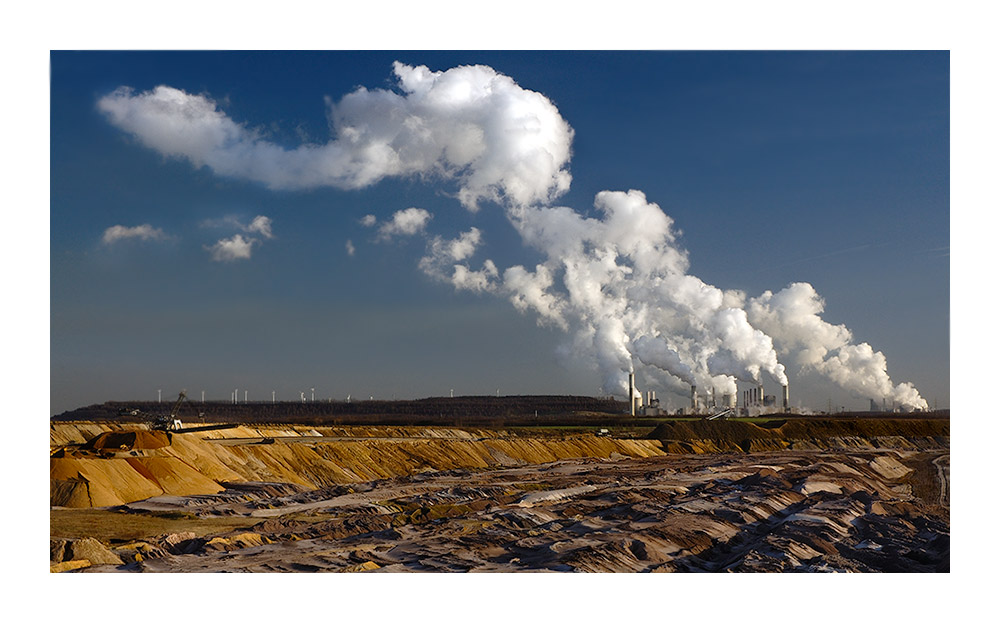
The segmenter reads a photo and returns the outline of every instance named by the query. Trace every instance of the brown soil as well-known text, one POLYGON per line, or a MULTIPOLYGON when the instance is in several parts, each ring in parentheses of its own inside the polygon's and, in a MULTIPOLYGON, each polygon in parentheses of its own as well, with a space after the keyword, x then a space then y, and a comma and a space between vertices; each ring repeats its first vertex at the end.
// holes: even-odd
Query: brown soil
MULTIPOLYGON (((116 567, 88 567, 75 572, 126 571, 193 572, 228 571, 390 571, 579 571, 604 572, 679 571, 817 571, 948 572, 951 563, 948 513, 911 495, 904 483, 911 473, 901 462, 903 455, 886 451, 784 452, 757 454, 668 456, 614 461, 586 459, 482 471, 453 470, 273 496, 247 482, 231 494, 159 501, 158 508, 171 507, 210 523, 223 515, 254 521, 254 525, 230 527, 219 522, 217 532, 185 537, 182 546, 170 547, 165 536, 146 539, 160 549, 116 567)), ((138 518, 151 503, 137 502, 127 506, 138 518)), ((179 518, 168 529, 192 522, 191 518, 179 518)))
POLYGON ((168 511, 138 514, 112 509, 88 509, 50 509, 50 533, 53 538, 73 539, 92 537, 106 543, 117 543, 143 539, 172 533, 191 532, 198 536, 213 534, 255 524, 258 520, 246 517, 231 516, 227 517, 201 517, 181 511, 168 511))

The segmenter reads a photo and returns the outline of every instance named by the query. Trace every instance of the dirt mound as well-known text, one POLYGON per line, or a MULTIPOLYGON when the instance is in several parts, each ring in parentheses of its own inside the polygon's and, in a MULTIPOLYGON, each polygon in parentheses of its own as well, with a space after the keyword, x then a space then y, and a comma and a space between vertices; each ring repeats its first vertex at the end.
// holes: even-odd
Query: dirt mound
POLYGON ((91 565, 122 565, 122 560, 99 541, 93 538, 86 537, 73 540, 55 539, 50 539, 50 564, 54 566, 63 563, 76 563, 72 565, 64 565, 51 570, 56 572, 78 568, 91 565), (86 561, 86 565, 79 564, 86 561))
POLYGON ((141 450, 162 448, 170 445, 170 437, 168 433, 161 431, 135 430, 131 431, 111 431, 100 434, 93 438, 82 447, 93 450, 141 450))
POLYGON ((50 460, 50 504, 54 506, 79 507, 100 507, 118 505, 163 494, 163 489, 137 472, 125 459, 95 459, 55 458, 50 460))

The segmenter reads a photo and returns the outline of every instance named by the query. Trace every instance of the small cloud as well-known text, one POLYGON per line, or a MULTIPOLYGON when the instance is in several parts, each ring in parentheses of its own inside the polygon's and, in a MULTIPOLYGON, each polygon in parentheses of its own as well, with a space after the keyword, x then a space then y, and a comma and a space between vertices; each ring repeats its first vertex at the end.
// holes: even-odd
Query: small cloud
POLYGON ((261 215, 254 217, 249 224, 244 223, 239 216, 231 215, 227 215, 219 218, 205 219, 199 223, 202 228, 235 230, 247 233, 259 234, 266 238, 273 238, 272 226, 273 222, 271 218, 261 215))
POLYGON ((245 230, 246 226, 243 225, 236 216, 230 215, 218 218, 204 219, 198 225, 203 228, 214 229, 238 229, 245 230))
POLYGON ((436 236, 428 243, 428 253, 419 261, 418 266, 424 273, 434 279, 450 283, 458 290, 469 290, 477 292, 488 292, 497 291, 499 272, 493 261, 486 259, 481 270, 472 270, 465 264, 458 263, 471 258, 482 241, 481 232, 476 228, 472 228, 455 239, 449 240, 436 236))
POLYGON ((168 237, 161 229, 155 228, 148 224, 145 224, 133 227, 128 227, 120 225, 116 225, 106 229, 101 240, 104 244, 109 245, 124 239, 137 238, 143 240, 162 240, 168 237))
POLYGON ((376 218, 373 214, 368 214, 358 221, 364 226, 367 227, 373 227, 376 223, 376 218))
POLYGON ((251 233, 258 233, 269 239, 273 237, 272 230, 272 221, 268 216, 258 215, 252 221, 249 226, 245 227, 244 231, 251 233))
POLYGON ((261 237, 251 236, 246 236, 238 233, 229 238, 223 238, 210 247, 204 247, 210 251, 214 261, 227 262, 250 259, 254 246, 262 243, 261 238, 268 239, 273 238, 272 221, 269 217, 262 215, 255 216, 249 224, 245 224, 241 219, 235 216, 229 215, 221 218, 202 221, 201 226, 209 228, 236 230, 249 234, 256 234, 261 237))
POLYGON ((395 235, 413 235, 423 231, 427 223, 433 216, 427 211, 416 207, 412 207, 394 213, 391 221, 384 223, 379 229, 379 237, 382 239, 387 239, 395 235))
POLYGON ((355 247, 351 240, 347 240, 345 246, 347 254, 352 257, 355 255, 355 247))
POLYGON ((228 262, 245 259, 250 259, 253 246, 259 242, 256 238, 244 239, 242 235, 237 234, 230 238, 219 240, 216 244, 208 248, 212 255, 214 261, 228 262))

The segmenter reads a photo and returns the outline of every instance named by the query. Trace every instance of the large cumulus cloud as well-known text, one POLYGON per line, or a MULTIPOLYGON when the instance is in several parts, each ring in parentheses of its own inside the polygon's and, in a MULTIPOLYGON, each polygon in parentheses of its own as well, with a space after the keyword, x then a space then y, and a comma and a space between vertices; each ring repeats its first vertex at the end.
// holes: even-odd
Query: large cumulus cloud
POLYGON ((124 86, 99 99, 98 108, 112 124, 133 135, 140 143, 165 155, 188 160, 197 167, 208 167, 217 174, 260 182, 274 189, 301 189, 329 186, 348 189, 362 188, 390 176, 424 176, 456 181, 458 198, 468 209, 476 209, 483 199, 525 204, 549 201, 568 190, 571 178, 568 169, 573 132, 552 102, 539 93, 521 88, 510 78, 484 66, 464 66, 437 72, 396 62, 393 67, 397 90, 359 88, 338 101, 327 100, 333 137, 324 144, 304 144, 290 150, 267 139, 264 133, 232 119, 210 97, 163 85, 141 93, 124 86))

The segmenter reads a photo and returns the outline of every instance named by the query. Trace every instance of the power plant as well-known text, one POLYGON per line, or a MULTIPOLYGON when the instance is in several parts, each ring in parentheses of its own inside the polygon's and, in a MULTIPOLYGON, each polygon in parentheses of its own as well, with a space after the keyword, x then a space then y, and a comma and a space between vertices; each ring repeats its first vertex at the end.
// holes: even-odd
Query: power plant
MULTIPOLYGON (((697 385, 690 385, 690 407, 678 409, 674 415, 705 415, 713 418, 737 416, 750 417, 776 413, 791 413, 789 398, 789 389, 787 384, 781 386, 780 404, 777 396, 765 394, 763 384, 757 381, 753 388, 742 390, 742 407, 739 403, 736 393, 725 393, 720 396, 714 387, 704 394, 699 394, 697 385)), ((629 413, 632 417, 639 416, 657 416, 670 414, 668 410, 661 407, 655 391, 649 390, 644 393, 635 386, 635 373, 629 373, 628 378, 629 404, 629 413)))

